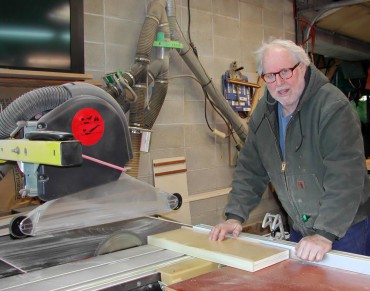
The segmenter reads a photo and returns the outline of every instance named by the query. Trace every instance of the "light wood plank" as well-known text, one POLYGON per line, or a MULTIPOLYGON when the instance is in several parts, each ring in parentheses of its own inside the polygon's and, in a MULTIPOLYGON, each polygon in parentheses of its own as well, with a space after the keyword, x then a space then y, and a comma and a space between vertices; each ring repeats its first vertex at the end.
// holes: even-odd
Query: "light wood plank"
POLYGON ((178 193, 182 196, 183 202, 182 206, 177 210, 161 214, 162 217, 177 221, 183 223, 191 225, 191 218, 189 202, 187 201, 188 197, 187 172, 186 165, 186 161, 185 157, 175 157, 171 158, 158 159, 153 160, 153 170, 155 187, 170 193, 178 193))
POLYGON ((227 238, 221 242, 208 240, 208 234, 191 228, 186 227, 176 230, 148 236, 148 244, 183 253, 191 256, 251 272, 256 271, 289 258, 289 251, 285 249, 242 240, 235 238, 227 238))
MULTIPOLYGON (((368 256, 361 255, 339 251, 332 250, 326 254, 323 260, 319 262, 302 261, 308 264, 319 265, 321 266, 335 268, 363 274, 370 276, 370 257, 368 256)), ((290 254, 290 259, 300 260, 295 254, 295 248, 297 244, 293 242, 282 240, 272 240, 263 236, 256 235, 248 233, 241 233, 238 238, 238 239, 242 240, 253 241, 257 243, 262 243, 266 245, 278 247, 289 250, 290 254)), ((197 225, 192 227, 206 234, 211 230, 212 226, 207 225, 203 224, 197 225)))
POLYGON ((191 257, 187 260, 181 261, 175 264, 170 265, 157 270, 161 273, 161 281, 167 285, 172 284, 198 276, 218 269, 219 268, 219 264, 196 258, 191 257))

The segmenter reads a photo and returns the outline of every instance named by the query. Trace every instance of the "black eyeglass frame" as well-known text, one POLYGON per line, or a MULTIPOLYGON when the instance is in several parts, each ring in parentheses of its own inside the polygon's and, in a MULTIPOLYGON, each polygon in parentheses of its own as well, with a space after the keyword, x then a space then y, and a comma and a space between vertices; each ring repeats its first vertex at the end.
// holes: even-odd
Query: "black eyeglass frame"
POLYGON ((281 70, 278 72, 274 72, 263 74, 262 73, 261 77, 267 84, 271 84, 275 82, 276 80, 276 75, 280 74, 279 75, 280 77, 285 80, 292 78, 294 70, 299 66, 301 62, 298 62, 296 65, 291 68, 285 68, 281 70), (292 74, 289 78, 286 78, 281 75, 281 72, 285 70, 290 70, 292 74), (274 79, 273 81, 269 82, 265 80, 265 75, 267 75, 268 74, 273 74, 275 78, 274 79))

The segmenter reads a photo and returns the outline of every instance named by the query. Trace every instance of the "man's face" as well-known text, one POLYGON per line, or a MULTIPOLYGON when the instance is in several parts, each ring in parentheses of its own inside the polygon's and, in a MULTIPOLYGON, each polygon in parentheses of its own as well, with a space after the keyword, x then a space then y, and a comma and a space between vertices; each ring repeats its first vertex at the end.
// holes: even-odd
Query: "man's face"
MULTIPOLYGON (((306 70, 306 66, 301 63, 298 67, 294 69, 292 77, 285 80, 278 74, 276 76, 276 81, 266 85, 272 97, 283 105, 283 114, 286 115, 292 113, 296 108, 305 85, 304 77, 306 70)), ((284 48, 278 47, 274 47, 265 52, 263 58, 264 74, 269 73, 275 73, 285 69, 294 67, 297 63, 297 61, 289 51, 284 48)))

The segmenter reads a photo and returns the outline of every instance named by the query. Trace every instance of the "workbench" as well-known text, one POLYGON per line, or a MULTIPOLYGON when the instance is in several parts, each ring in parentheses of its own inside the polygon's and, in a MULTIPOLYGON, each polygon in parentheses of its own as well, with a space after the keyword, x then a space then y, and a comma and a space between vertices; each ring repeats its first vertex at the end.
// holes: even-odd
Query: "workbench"
POLYGON ((203 291, 229 291, 256 290, 260 291, 265 290, 282 290, 286 291, 291 290, 342 290, 356 291, 361 290, 370 290, 370 276, 328 267, 319 266, 310 264, 297 260, 290 259, 255 272, 249 272, 229 267, 223 267, 217 270, 177 283, 167 286, 165 291, 188 291, 192 290, 203 291))

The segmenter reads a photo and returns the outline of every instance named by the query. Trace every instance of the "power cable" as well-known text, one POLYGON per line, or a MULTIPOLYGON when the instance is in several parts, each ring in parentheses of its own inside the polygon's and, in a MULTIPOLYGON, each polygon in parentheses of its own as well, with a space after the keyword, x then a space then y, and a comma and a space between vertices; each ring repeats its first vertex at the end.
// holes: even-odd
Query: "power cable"
POLYGON ((196 48, 193 42, 192 42, 190 29, 191 27, 191 21, 190 4, 190 0, 187 1, 188 11, 188 32, 189 44, 197 58, 198 58, 198 53, 196 48))
MULTIPOLYGON (((230 133, 230 134, 225 137, 231 136, 236 144, 238 144, 234 136, 234 131, 229 123, 215 105, 204 88, 203 87, 203 91, 205 99, 205 105, 204 110, 205 120, 207 125, 211 132, 215 132, 215 129, 212 129, 208 120, 206 108, 207 101, 207 99, 210 104, 216 113, 222 118, 226 125, 230 133)), ((191 36, 191 29, 190 31, 191 23, 190 1, 190 0, 187 1, 188 11, 188 33, 189 45, 198 59, 198 54, 197 50, 192 41, 191 36)), ((200 61, 199 62, 199 63, 207 77, 209 78, 206 72, 206 71, 200 61)), ((213 82, 210 82, 214 90, 217 90, 214 86, 213 82)), ((183 37, 185 41, 185 38, 181 30, 180 31, 183 36, 183 37)), ((190 75, 183 75, 184 77, 188 77, 190 75)), ((196 79, 198 83, 200 83, 198 79, 194 78, 195 79, 196 79)), ((177 21, 177 19, 176 18, 177 25, 179 25, 177 21)))

